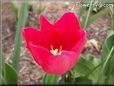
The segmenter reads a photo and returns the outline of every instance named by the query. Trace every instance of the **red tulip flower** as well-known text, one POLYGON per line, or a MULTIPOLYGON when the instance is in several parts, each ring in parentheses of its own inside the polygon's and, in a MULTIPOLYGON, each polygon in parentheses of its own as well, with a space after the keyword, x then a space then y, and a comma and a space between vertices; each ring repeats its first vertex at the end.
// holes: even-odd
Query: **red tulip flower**
POLYGON ((23 28, 23 31, 22 31, 24 39, 26 40, 26 46, 30 51, 33 57, 37 64, 39 64, 45 72, 52 74, 55 74, 60 75, 65 73, 73 67, 78 60, 79 58, 79 56, 84 46, 84 45, 86 38, 86 32, 80 28, 80 25, 77 17, 74 13, 70 12, 67 12, 57 21, 53 24, 48 21, 41 13, 40 18, 40 22, 41 30, 35 29, 37 28, 31 27, 23 28))

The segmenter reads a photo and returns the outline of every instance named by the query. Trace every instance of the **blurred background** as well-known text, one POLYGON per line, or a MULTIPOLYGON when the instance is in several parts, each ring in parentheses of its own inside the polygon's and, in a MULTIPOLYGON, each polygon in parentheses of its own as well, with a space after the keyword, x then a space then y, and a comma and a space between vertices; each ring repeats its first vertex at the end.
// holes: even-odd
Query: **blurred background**
MULTIPOLYGON (((79 18, 80 24, 81 22, 81 26, 83 29, 83 23, 88 12, 89 8, 89 7, 91 5, 85 6, 85 10, 81 16, 81 18, 79 14, 80 14, 80 10, 82 7, 84 0, 68 1, 63 0, 59 1, 50 0, 45 1, 43 0, 37 1, 39 0, 34 1, 30 0, 28 3, 28 15, 26 25, 27 26, 33 27, 40 28, 39 18, 39 14, 42 13, 44 14, 49 21, 53 23, 65 13, 65 12, 70 11, 71 11, 77 14, 79 18)), ((92 22, 88 24, 85 28, 87 32, 87 38, 85 46, 83 51, 82 54, 86 57, 91 54, 95 56, 97 58, 99 58, 101 54, 101 50, 105 39, 108 33, 111 29, 111 23, 112 19, 110 14, 106 8, 112 7, 110 6, 112 5, 103 6, 102 4, 98 6, 96 6, 92 9, 91 13, 92 14, 88 17, 91 18, 95 15, 102 11, 102 13, 99 17, 95 17, 92 22), (105 10, 107 11, 103 11, 103 10, 105 10)), ((21 6, 21 0, 11 0, 7 1, 3 0, 2 3, 2 43, 3 55, 5 59, 5 62, 10 64, 12 63, 12 59, 14 47, 14 43, 17 26, 18 18, 18 13, 21 6)), ((22 41, 21 52, 19 62, 19 83, 22 84, 36 84, 41 83, 45 73, 44 72, 33 60, 31 55, 29 51, 26 49, 24 41, 22 41)))

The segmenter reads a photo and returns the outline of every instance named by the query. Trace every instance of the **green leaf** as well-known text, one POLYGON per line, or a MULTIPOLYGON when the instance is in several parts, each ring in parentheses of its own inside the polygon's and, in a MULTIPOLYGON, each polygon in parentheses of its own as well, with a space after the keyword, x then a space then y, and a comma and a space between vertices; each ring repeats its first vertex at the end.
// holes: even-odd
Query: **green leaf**
POLYGON ((86 59, 90 62, 95 66, 98 66, 96 65, 100 64, 100 59, 91 54, 90 53, 86 59))
POLYGON ((75 66, 74 66, 73 70, 75 70, 76 74, 80 75, 81 76, 87 76, 89 73, 90 75, 90 73, 94 68, 95 67, 93 63, 90 61, 89 61, 83 57, 81 56, 79 60, 75 66))
POLYGON ((109 76, 113 73, 114 76, 113 70, 114 68, 113 61, 114 63, 114 34, 111 35, 110 33, 110 36, 107 37, 104 44, 102 52, 102 55, 101 62, 103 62, 103 63, 100 70, 98 79, 97 83, 104 84, 102 83, 106 83, 106 79, 108 78, 109 79, 111 78, 109 76))
MULTIPOLYGON (((101 67, 100 59, 95 57, 94 55, 89 54, 88 57, 86 57, 87 62, 91 63, 95 66, 92 68, 91 69, 90 73, 85 76, 90 80, 92 80, 93 83, 96 83, 97 81, 99 70, 100 65, 101 67)), ((91 65, 90 63, 89 65, 91 65)))
POLYGON ((84 58, 84 57, 81 56, 75 67, 71 70, 73 70, 72 75, 75 79, 83 77, 86 77, 87 81, 88 79, 94 83, 96 83, 98 78, 99 69, 101 65, 100 63, 100 59, 96 58, 94 57, 96 56, 90 55, 89 56, 84 58))
POLYGON ((76 79, 75 83, 78 84, 92 84, 92 80, 87 77, 80 77, 76 78, 76 79))
POLYGON ((113 75, 109 74, 111 75, 106 79, 106 83, 109 84, 114 84, 114 73, 113 75))
POLYGON ((3 76, 7 84, 18 84, 18 76, 16 70, 10 65, 6 63, 5 64, 3 70, 3 76))
POLYGON ((46 74, 43 80, 43 84, 48 84, 46 85, 51 84, 57 84, 59 82, 60 78, 60 76, 50 74, 46 74))
POLYGON ((114 45, 114 34, 111 35, 110 33, 110 36, 107 37, 104 44, 102 51, 102 57, 103 59, 107 57, 111 49, 114 45))
POLYGON ((14 51, 13 62, 13 66, 18 72, 18 68, 19 64, 18 65, 19 61, 19 60, 21 48, 22 39, 21 34, 21 30, 25 25, 27 18, 28 14, 27 5, 28 7, 27 1, 25 2, 26 1, 22 1, 22 4, 21 9, 19 13, 21 13, 19 15, 18 24, 16 32, 15 41, 14 51))
MULTIPOLYGON (((113 63, 114 59, 114 55, 111 54, 114 52, 114 47, 112 47, 109 53, 104 62, 102 66, 99 74, 98 81, 96 81, 100 84, 105 84, 105 80, 109 77, 107 76, 110 76, 111 72, 113 72, 113 70, 114 66, 113 63)), ((114 73, 113 73, 113 74, 114 74, 114 73)))
POLYGON ((88 76, 88 78, 92 80, 94 84, 97 83, 97 82, 99 75, 100 70, 102 65, 102 63, 99 63, 99 64, 94 67, 94 68, 88 76))

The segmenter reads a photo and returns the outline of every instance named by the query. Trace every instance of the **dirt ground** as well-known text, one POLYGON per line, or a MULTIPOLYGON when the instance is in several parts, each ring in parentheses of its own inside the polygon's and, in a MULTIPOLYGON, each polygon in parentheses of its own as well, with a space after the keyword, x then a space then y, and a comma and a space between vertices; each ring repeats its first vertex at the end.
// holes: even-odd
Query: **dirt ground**
MULTIPOLYGON (((85 56, 89 55, 87 54, 92 54, 96 56, 96 57, 100 57, 100 53, 105 39, 109 30, 110 30, 111 19, 110 15, 107 15, 100 18, 96 21, 90 25, 86 28, 87 34, 87 39, 84 50, 83 50, 82 54, 85 56)), ((13 54, 15 33, 16 27, 16 16, 14 12, 13 12, 11 8, 11 4, 9 3, 6 3, 2 4, 2 44, 4 56, 7 63, 12 63, 11 59, 13 54)), ((26 49, 24 41, 22 43, 21 50, 21 54, 19 63, 20 65, 19 77, 20 79, 20 84, 36 84, 41 83, 42 80, 45 73, 44 72, 33 60, 31 55, 29 51, 26 49)), ((72 2, 63 1, 59 2, 50 1, 50 2, 41 3, 46 7, 43 13, 51 22, 55 22, 64 12, 68 11, 72 11, 76 13, 77 15, 79 12, 79 6, 75 7, 75 4, 72 2)), ((34 21, 31 22, 31 24, 28 20, 29 24, 29 26, 33 26, 34 21)), ((34 3, 34 7, 37 7, 37 4, 39 3, 34 3)), ((33 17, 31 18, 34 18, 34 14, 33 17)))

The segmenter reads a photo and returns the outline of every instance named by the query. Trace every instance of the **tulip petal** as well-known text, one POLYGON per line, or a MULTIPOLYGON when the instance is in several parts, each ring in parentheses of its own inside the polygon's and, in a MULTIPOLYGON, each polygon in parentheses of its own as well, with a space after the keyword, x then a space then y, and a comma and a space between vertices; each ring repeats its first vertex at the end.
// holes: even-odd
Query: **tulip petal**
POLYGON ((30 42, 34 44, 38 45, 41 39, 41 37, 40 30, 39 32, 36 28, 32 27, 26 27, 28 28, 23 28, 22 30, 22 34, 24 38, 26 41, 27 47, 28 45, 29 41, 30 42))
POLYGON ((61 55, 57 55, 49 57, 45 63, 46 64, 42 65, 42 68, 48 73, 54 74, 61 75, 65 73, 69 70, 74 66, 78 59, 77 55, 73 52, 71 51, 62 51, 61 55))
POLYGON ((86 31, 85 30, 81 30, 79 31, 80 35, 80 39, 71 50, 74 51, 78 56, 80 54, 84 46, 86 39, 86 31))
POLYGON ((74 13, 70 12, 65 13, 55 24, 56 28, 56 29, 58 32, 62 34, 63 38, 64 48, 68 50, 72 48, 76 43, 76 41, 77 43, 80 37, 79 36, 78 30, 79 32, 80 28, 79 22, 77 17, 74 13))
POLYGON ((68 35, 68 34, 72 33, 71 34, 75 32, 76 31, 78 30, 76 29, 80 29, 80 25, 77 17, 74 13, 70 12, 68 12, 64 14, 60 19, 56 21, 55 26, 58 28, 56 28, 60 33, 64 33, 68 35))
POLYGON ((48 30, 53 28, 49 28, 53 25, 46 19, 48 18, 45 18, 41 13, 40 15, 40 27, 42 30, 46 30, 47 29, 48 30))
POLYGON ((31 43, 29 43, 29 47, 28 48, 32 54, 33 58, 36 62, 37 64, 42 65, 44 64, 48 57, 52 56, 52 52, 51 54, 50 51, 47 49, 41 46, 35 45, 34 45, 31 43))
POLYGON ((50 49, 50 47, 52 44, 54 48, 59 48, 62 43, 62 37, 56 30, 54 25, 49 22, 48 21, 43 15, 40 15, 40 22, 41 26, 42 40, 42 44, 41 42, 42 46, 43 46, 49 49, 50 49))

